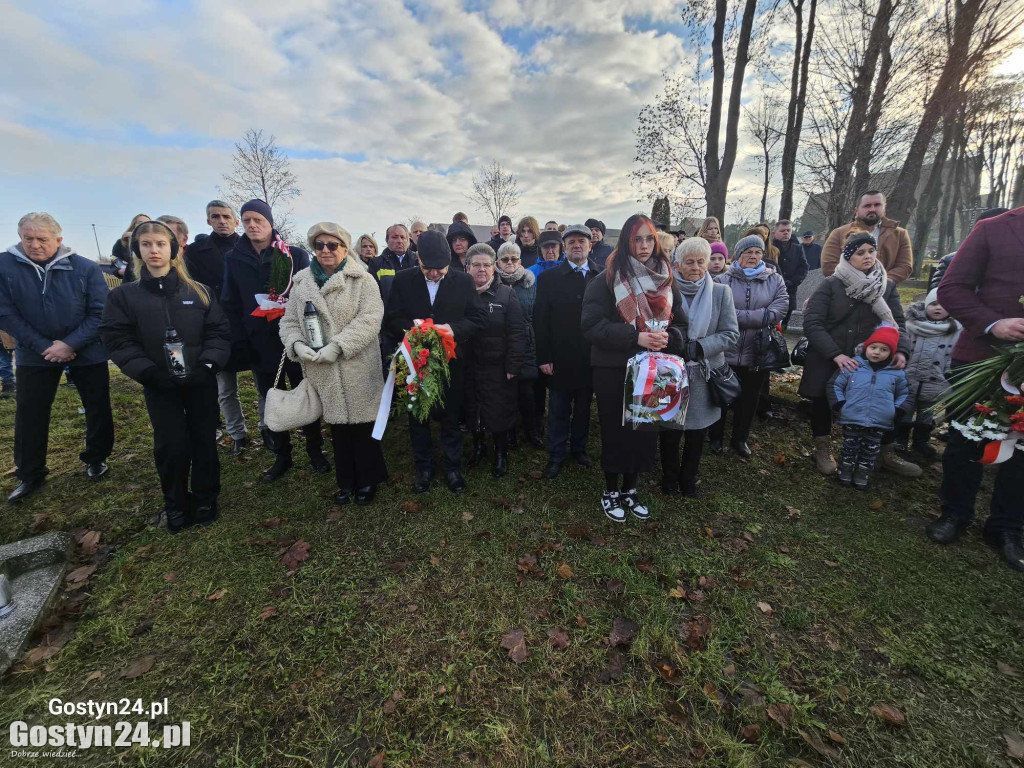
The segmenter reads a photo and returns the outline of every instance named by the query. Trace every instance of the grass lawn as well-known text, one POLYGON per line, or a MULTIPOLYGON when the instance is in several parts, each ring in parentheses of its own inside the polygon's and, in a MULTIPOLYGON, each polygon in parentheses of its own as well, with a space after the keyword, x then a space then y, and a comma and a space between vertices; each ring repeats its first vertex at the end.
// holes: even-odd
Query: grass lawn
MULTIPOLYGON (((406 428, 394 425, 385 442, 392 478, 371 508, 332 508, 333 477, 311 474, 304 463, 273 487, 258 482, 270 455, 256 446, 239 462, 222 453, 222 518, 214 527, 173 536, 147 525, 161 503, 151 456, 151 432, 139 388, 115 373, 113 399, 118 432, 109 477, 94 485, 85 480, 77 456, 84 426, 75 392, 62 386, 54 410, 47 486, 31 500, 2 510, 0 536, 5 543, 46 530, 99 531, 98 548, 79 547, 77 564, 97 566, 86 579, 69 584, 62 607, 28 657, 0 682, 2 724, 86 722, 47 714, 50 700, 169 700, 170 714, 154 723, 191 721, 191 747, 79 750, 78 766, 824 766, 1011 767, 1024 727, 1024 581, 1000 563, 972 528, 961 545, 943 549, 928 542, 921 531, 935 509, 938 474, 932 466, 918 482, 880 474, 867 494, 842 488, 817 474, 809 458, 809 427, 794 417, 754 426, 755 459, 706 456, 699 500, 682 502, 655 494, 657 476, 644 477, 642 490, 654 511, 650 523, 615 525, 599 514, 600 471, 569 466, 554 483, 537 479, 547 456, 529 447, 512 454, 510 476, 495 482, 485 467, 468 472, 469 492, 456 499, 442 487, 414 496, 406 428)), ((0 466, 11 468, 14 403, 0 400, 0 466)), ((774 391, 795 401, 793 377, 780 377, 774 391)), ((47 764, 10 757, 5 746, 0 765, 47 764)), ((254 424, 254 391, 246 387, 246 409, 254 424)))

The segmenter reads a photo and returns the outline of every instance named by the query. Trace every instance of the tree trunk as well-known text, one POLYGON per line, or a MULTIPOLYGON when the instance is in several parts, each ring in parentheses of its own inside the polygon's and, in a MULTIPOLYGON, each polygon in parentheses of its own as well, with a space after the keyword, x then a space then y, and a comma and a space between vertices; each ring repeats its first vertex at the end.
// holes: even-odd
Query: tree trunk
POLYGON ((791 219, 792 215, 796 160, 802 128, 807 89, 809 60, 813 41, 817 0, 811 0, 809 9, 806 37, 802 36, 803 0, 789 0, 796 15, 796 36, 794 52, 794 62, 791 80, 790 98, 785 139, 781 164, 782 188, 780 202, 779 219, 791 219))
POLYGON ((891 218, 907 221, 914 213, 917 203, 916 192, 927 152, 939 122, 955 115, 963 78, 966 72, 970 55, 971 37, 986 0, 965 0, 956 3, 956 14, 953 26, 953 38, 943 70, 928 101, 900 173, 888 199, 887 212, 891 218))
MULTIPOLYGON (((738 142, 742 90, 746 67, 749 61, 749 46, 757 4, 757 0, 746 0, 736 50, 727 115, 725 143, 722 159, 717 173, 712 175, 709 171, 709 185, 706 196, 709 216, 718 216, 720 220, 724 220, 727 193, 729 182, 736 158, 738 142)), ((709 152, 711 144, 711 130, 709 126, 709 152)), ((726 3, 720 0, 718 6, 724 8, 726 3)), ((716 35, 719 21, 716 17, 716 35)), ((717 149, 717 136, 715 144, 717 149)))
POLYGON ((766 206, 769 187, 770 175, 770 160, 769 155, 766 151, 764 158, 764 175, 763 190, 760 209, 760 222, 766 222, 766 206))
POLYGON ((713 28, 712 51, 712 93, 709 108, 708 128, 705 145, 705 165, 707 176, 707 185, 704 189, 708 216, 719 216, 720 220, 724 210, 723 204, 720 211, 715 202, 715 183, 720 171, 719 144, 719 136, 721 128, 721 113, 724 90, 725 68, 724 43, 725 29, 728 12, 728 0, 715 0, 716 13, 713 28))
POLYGON ((887 92, 893 62, 891 50, 893 39, 888 33, 888 24, 887 22, 880 55, 881 61, 862 133, 855 165, 855 174, 852 188, 855 194, 860 194, 869 189, 870 179, 870 165, 874 140, 879 124, 887 92))
POLYGON ((913 242, 914 264, 913 275, 918 274, 928 243, 931 227, 938 209, 942 192, 942 173, 954 134, 955 120, 951 119, 944 123, 940 145, 936 153, 924 191, 924 196, 916 214, 916 228, 913 242))

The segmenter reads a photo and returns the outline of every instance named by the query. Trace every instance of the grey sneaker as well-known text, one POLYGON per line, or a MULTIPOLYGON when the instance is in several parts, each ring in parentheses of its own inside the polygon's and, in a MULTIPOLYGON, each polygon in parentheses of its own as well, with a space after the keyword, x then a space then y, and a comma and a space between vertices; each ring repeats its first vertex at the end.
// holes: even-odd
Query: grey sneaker
POLYGON ((637 495, 636 488, 621 493, 621 497, 624 507, 637 519, 643 521, 647 520, 650 515, 648 508, 639 502, 637 495))
POLYGON ((619 492, 612 492, 604 491, 602 494, 602 508, 605 515, 609 519, 620 524, 626 520, 626 512, 622 505, 621 496, 619 492))

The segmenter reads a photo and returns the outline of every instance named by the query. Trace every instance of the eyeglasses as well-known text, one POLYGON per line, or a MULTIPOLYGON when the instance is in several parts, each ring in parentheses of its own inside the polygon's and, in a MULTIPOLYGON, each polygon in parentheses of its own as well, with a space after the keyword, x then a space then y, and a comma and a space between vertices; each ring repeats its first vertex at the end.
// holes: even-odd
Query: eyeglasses
POLYGON ((344 243, 320 241, 314 242, 314 248, 317 253, 327 248, 333 254, 339 247, 343 247, 344 243))
POLYGON ((499 259, 500 262, 505 264, 518 262, 522 261, 520 257, 503 257, 499 259))

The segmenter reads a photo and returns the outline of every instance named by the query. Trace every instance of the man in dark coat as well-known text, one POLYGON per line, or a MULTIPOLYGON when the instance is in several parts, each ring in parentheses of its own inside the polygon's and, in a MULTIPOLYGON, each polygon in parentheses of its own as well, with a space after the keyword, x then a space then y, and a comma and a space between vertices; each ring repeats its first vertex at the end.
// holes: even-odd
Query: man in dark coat
MULTIPOLYGON (((456 342, 456 356, 449 364, 450 381, 445 393, 443 409, 439 409, 435 417, 441 421, 441 442, 447 486, 454 494, 465 490, 465 482, 460 472, 462 447, 462 437, 458 423, 464 388, 464 361, 461 347, 483 330, 487 323, 487 310, 479 298, 472 278, 463 271, 451 269, 451 249, 442 234, 428 231, 420 235, 418 247, 420 269, 400 271, 395 277, 386 307, 383 328, 396 339, 401 339, 414 324, 414 320, 431 318, 437 326, 452 333, 456 342)), ((428 490, 434 474, 433 447, 429 423, 421 422, 409 415, 410 434, 416 469, 414 488, 418 493, 428 490)))
MULTIPOLYGON (((223 292, 225 255, 234 248, 239 238, 236 229, 239 223, 232 206, 221 200, 213 200, 206 205, 207 222, 212 228, 208 236, 197 238, 184 253, 185 262, 189 273, 192 278, 210 288, 212 296, 219 297, 223 292)), ((217 370, 218 399, 226 430, 233 441, 233 454, 237 456, 243 452, 249 443, 248 434, 243 411, 238 393, 237 370, 217 370)))
POLYGON ((512 221, 510 217, 506 215, 502 215, 499 219, 497 225, 498 229, 498 233, 489 240, 488 244, 496 253, 502 244, 510 241, 514 242, 512 221))
POLYGON ((113 447, 114 429, 109 394, 109 374, 106 351, 99 338, 98 331, 109 289, 97 264, 62 245, 62 228, 48 213, 28 213, 18 223, 19 242, 0 255, 0 329, 16 338, 17 383, 14 434, 14 457, 19 484, 7 499, 13 503, 30 495, 41 487, 48 472, 46 461, 51 408, 64 369, 69 366, 70 376, 81 398, 86 418, 86 446, 80 456, 90 480, 97 480, 108 472, 106 461, 113 447))
POLYGON ((606 232, 606 227, 603 221, 592 218, 586 221, 585 226, 591 231, 592 248, 589 258, 597 266, 598 270, 604 270, 607 259, 613 251, 612 247, 603 242, 606 232))
POLYGON ((404 224, 398 223, 390 226, 386 231, 387 246, 378 256, 373 258, 368 265, 368 269, 376 278, 380 286, 382 299, 386 305, 393 277, 401 270, 414 268, 420 264, 416 252, 411 248, 410 233, 404 224))
MULTIPOLYGON (((1018 208, 1001 215, 978 222, 958 250, 938 288, 939 303, 964 326, 952 354, 953 368, 990 358, 995 354, 994 342, 1024 342, 1024 307, 1021 303, 1024 285, 1024 208, 1018 208)), ((984 466, 978 462, 984 443, 970 441, 953 427, 943 457, 943 480, 940 493, 942 514, 938 520, 928 526, 927 533, 934 541, 946 544, 954 542, 973 519, 975 500, 982 481, 984 466)), ((1024 452, 1013 449, 1011 458, 1000 464, 996 475, 989 516, 984 528, 984 538, 1012 569, 1024 572, 1024 546, 1021 538, 1024 527, 1024 501, 1020 492, 1024 487, 1024 452)))
POLYGON ((792 236, 792 223, 788 220, 779 220, 774 227, 772 241, 779 252, 778 261, 779 271, 783 278, 789 295, 789 308, 783 321, 783 326, 787 325, 789 319, 796 307, 797 295, 797 289, 806 277, 809 269, 802 247, 792 236))
POLYGON ((547 436, 549 460, 543 476, 549 480, 557 477, 570 449, 575 461, 583 466, 593 466, 586 452, 590 421, 590 408, 593 392, 590 358, 590 345, 584 338, 580 323, 584 294, 587 284, 602 270, 589 257, 592 242, 590 228, 584 225, 571 225, 562 233, 567 257, 555 267, 544 272, 538 277, 534 321, 538 365, 541 371, 549 376, 550 399, 547 436))
POLYGON ((821 259, 822 247, 815 242, 815 233, 811 230, 805 230, 801 236, 801 245, 806 262, 808 266, 808 271, 820 269, 821 265, 821 259))
MULTIPOLYGON (((276 377, 283 354, 279 332, 279 317, 271 321, 264 316, 253 316, 252 312, 259 307, 257 294, 267 294, 270 286, 283 292, 285 285, 269 286, 275 259, 285 258, 276 245, 282 238, 273 227, 273 217, 269 205, 262 200, 251 200, 241 207, 241 218, 245 232, 226 255, 221 302, 231 324, 232 334, 232 359, 247 357, 260 395, 261 431, 265 445, 275 454, 275 462, 263 475, 264 482, 274 482, 293 466, 291 440, 288 432, 274 433, 265 426, 262 414, 267 392, 273 387, 284 388, 284 383, 276 377)), ((323 442, 319 420, 303 428, 306 441, 306 450, 314 470, 321 473, 330 472, 330 466, 322 450, 323 442)), ((291 245, 292 275, 310 266, 310 255, 301 248, 291 245)), ((302 380, 301 368, 297 362, 285 360, 283 370, 294 389, 302 380)))
POLYGON ((477 243, 477 239, 472 229, 467 223, 460 221, 454 221, 448 229, 446 236, 450 251, 450 265, 452 269, 465 272, 465 261, 468 248, 477 243))

